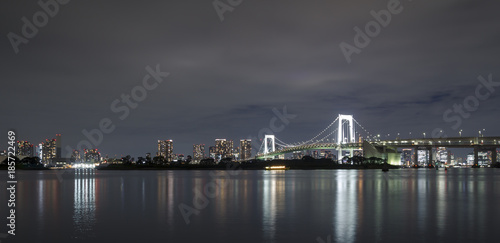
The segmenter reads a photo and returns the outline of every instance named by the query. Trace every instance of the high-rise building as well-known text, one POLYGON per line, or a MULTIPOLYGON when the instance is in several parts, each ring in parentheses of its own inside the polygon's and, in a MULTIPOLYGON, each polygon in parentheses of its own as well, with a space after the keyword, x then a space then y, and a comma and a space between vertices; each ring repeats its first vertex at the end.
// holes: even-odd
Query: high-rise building
POLYGON ((56 158, 56 139, 50 139, 52 140, 46 139, 46 141, 42 143, 42 162, 49 163, 50 163, 53 158, 56 158))
MULTIPOLYGON (((490 157, 489 159, 488 156, 488 152, 483 151, 479 151, 478 154, 478 164, 476 165, 483 166, 487 166, 491 161, 490 157)), ((474 155, 474 153, 469 153, 467 156, 467 164, 470 165, 474 165, 475 160, 474 155)))
POLYGON ((487 166, 491 160, 488 157, 488 152, 486 151, 481 151, 479 152, 478 153, 478 165, 481 166, 487 166))
POLYGON ((39 157, 40 161, 43 161, 43 143, 39 143, 37 147, 36 145, 35 152, 36 156, 39 157))
POLYGON ((436 161, 440 161, 438 162, 449 164, 451 159, 451 152, 444 147, 438 147, 436 151, 436 161))
POLYGON ((406 166, 411 166, 413 162, 413 149, 402 149, 401 159, 401 163, 406 166))
POLYGON ((100 162, 101 158, 101 156, 97 149, 84 149, 84 154, 85 162, 89 162, 94 163, 100 162))
POLYGON ((195 163, 199 163, 203 158, 204 160, 205 146, 204 144, 194 144, 193 147, 193 160, 195 163))
POLYGON ((418 158, 417 156, 419 165, 426 165, 431 162, 429 160, 428 162, 429 155, 429 151, 427 150, 418 150, 418 158))
POLYGON ((247 160, 251 159, 252 148, 251 145, 251 139, 241 139, 240 142, 240 159, 243 160, 247 160))
POLYGON ((467 156, 467 165, 473 165, 474 163, 474 153, 469 153, 467 156))
POLYGON ((233 142, 232 140, 220 139, 216 139, 215 142, 215 148, 216 160, 220 160, 224 158, 232 157, 233 146, 233 142))
POLYGON ((173 140, 158 140, 158 149, 157 156, 163 157, 167 162, 171 162, 174 160, 173 151, 173 140))
POLYGON ((33 157, 34 155, 34 145, 27 141, 17 141, 17 151, 16 155, 18 156, 22 156, 33 157))
POLYGON ((56 138, 54 139, 46 139, 46 141, 41 143, 41 161, 47 163, 53 162, 52 161, 52 160, 57 158, 61 158, 61 134, 56 134, 56 138))

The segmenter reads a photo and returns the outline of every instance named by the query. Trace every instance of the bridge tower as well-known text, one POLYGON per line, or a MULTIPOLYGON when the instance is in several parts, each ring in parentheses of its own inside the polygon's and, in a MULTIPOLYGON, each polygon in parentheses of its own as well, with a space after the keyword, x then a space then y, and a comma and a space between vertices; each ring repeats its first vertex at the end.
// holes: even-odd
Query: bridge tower
POLYGON ((264 142, 264 154, 268 154, 270 152, 274 152, 276 148, 275 147, 275 135, 265 135, 264 142))
MULTIPOLYGON (((347 115, 339 114, 338 121, 337 139, 338 151, 338 155, 337 159, 340 160, 342 159, 342 144, 350 143, 354 143, 356 142, 355 133, 355 127, 353 121, 353 116, 351 115, 347 115)), ((353 149, 350 149, 351 156, 353 156, 353 149)))

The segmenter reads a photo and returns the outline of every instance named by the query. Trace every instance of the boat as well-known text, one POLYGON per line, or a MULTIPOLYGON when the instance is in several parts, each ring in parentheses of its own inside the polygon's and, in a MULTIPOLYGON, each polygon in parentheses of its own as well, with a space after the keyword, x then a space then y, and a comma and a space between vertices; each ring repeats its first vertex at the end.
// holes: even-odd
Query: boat
POLYGON ((290 167, 282 166, 267 166, 266 165, 265 170, 288 170, 289 168, 290 167))
POLYGON ((54 170, 59 170, 66 169, 63 165, 51 165, 46 168, 54 170))

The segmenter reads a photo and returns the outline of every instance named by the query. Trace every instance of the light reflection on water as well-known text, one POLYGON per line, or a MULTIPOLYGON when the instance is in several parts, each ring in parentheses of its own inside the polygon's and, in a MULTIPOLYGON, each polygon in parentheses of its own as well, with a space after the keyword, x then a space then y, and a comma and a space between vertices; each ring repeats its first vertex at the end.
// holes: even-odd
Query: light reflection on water
POLYGON ((75 170, 74 187, 74 207, 73 220, 76 236, 75 234, 75 238, 80 238, 95 237, 93 231, 95 226, 96 196, 98 193, 96 195, 96 187, 95 170, 87 169, 82 169, 80 170, 75 170))
MULTIPOLYGON (((66 172, 61 182, 53 171, 20 171, 17 195, 17 225, 19 234, 15 242, 107 242, 111 241, 130 242, 144 241, 159 242, 317 242, 318 236, 326 241, 329 236, 334 242, 399 242, 403 241, 432 242, 438 241, 455 242, 493 242, 498 224, 498 208, 500 204, 500 173, 493 169, 459 169, 442 171, 420 170, 391 171, 386 174, 377 170, 252 171, 242 171, 237 175, 229 175, 223 171, 106 171, 86 170, 66 172), (197 214, 191 215, 191 222, 187 225, 177 207, 182 203, 192 206, 196 192, 214 194, 197 214), (214 185, 206 191, 208 185, 214 185)), ((0 217, 6 217, 7 207, 0 203, 0 217)), ((0 194, 0 200, 6 201, 6 194, 0 194)))
POLYGON ((285 194, 285 182, 284 171, 265 171, 263 175, 263 192, 262 199, 263 197, 262 206, 263 215, 262 220, 262 230, 264 233, 264 239, 269 240, 274 240, 276 236, 276 225, 277 215, 281 215, 286 207, 285 194))
POLYGON ((335 199, 335 209, 333 215, 333 217, 335 220, 334 226, 336 238, 334 239, 341 240, 344 242, 355 242, 355 232, 357 225, 357 189, 357 182, 358 178, 352 177, 357 175, 357 171, 349 171, 341 174, 337 176, 337 185, 335 199))

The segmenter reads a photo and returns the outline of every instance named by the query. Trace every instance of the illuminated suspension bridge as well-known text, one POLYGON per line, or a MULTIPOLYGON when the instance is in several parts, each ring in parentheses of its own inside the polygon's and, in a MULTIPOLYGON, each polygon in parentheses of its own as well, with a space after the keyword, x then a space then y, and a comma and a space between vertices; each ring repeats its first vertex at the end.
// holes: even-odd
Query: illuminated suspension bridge
MULTIPOLYGON (((306 141, 291 143, 284 142, 274 135, 266 135, 256 156, 257 159, 273 159, 277 156, 298 151, 327 149, 336 150, 338 154, 337 158, 343 158, 343 151, 349 151, 352 157, 354 150, 378 150, 382 151, 391 150, 397 155, 397 148, 411 148, 416 150, 431 150, 438 147, 459 148, 474 148, 474 153, 475 163, 477 163, 479 151, 492 151, 492 161, 496 161, 497 154, 496 149, 500 147, 500 137, 460 137, 438 138, 405 139, 387 140, 381 140, 380 136, 376 136, 368 131, 359 122, 354 119, 352 115, 344 115, 340 114, 337 118, 318 134, 310 139, 306 141)), ((428 153, 428 161, 432 161, 432 153, 428 153)), ((414 156, 414 164, 417 164, 416 160, 418 156, 414 156)), ((398 159, 396 155, 394 158, 398 159)), ((385 158, 388 158, 386 154, 385 158)))

